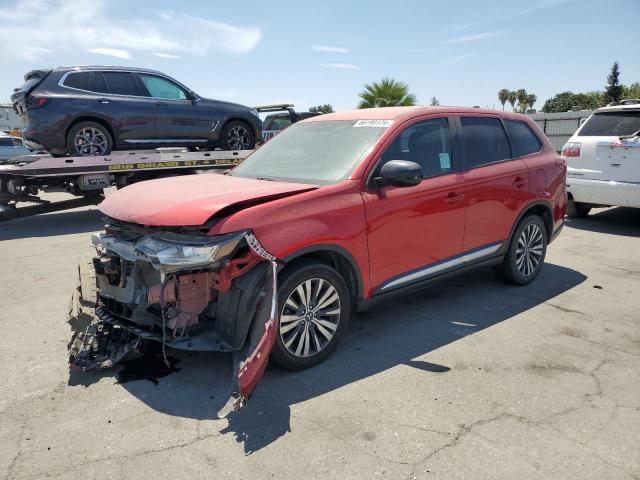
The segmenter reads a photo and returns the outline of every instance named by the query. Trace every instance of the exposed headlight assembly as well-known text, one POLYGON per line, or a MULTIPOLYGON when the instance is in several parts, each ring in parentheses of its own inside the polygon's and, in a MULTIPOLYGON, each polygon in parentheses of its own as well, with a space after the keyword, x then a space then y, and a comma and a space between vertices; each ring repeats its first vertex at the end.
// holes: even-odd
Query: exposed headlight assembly
POLYGON ((175 234, 157 234, 146 236, 136 243, 135 250, 148 259, 156 269, 165 273, 185 269, 209 267, 213 264, 224 259, 232 254, 247 232, 242 232, 219 236, 203 236, 193 237, 175 234))

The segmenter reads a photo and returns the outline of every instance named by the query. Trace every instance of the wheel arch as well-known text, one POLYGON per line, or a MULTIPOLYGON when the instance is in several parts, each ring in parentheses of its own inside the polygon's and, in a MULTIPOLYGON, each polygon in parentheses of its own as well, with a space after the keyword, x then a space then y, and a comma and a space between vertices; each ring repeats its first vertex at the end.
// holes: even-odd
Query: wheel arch
POLYGON ((304 248, 293 253, 284 258, 285 268, 296 261, 303 259, 311 259, 323 262, 331 266, 337 270, 344 279, 347 286, 353 302, 357 302, 363 299, 363 284, 361 271, 354 257, 344 248, 338 245, 332 244, 320 244, 304 248))
POLYGON ((542 201, 536 201, 529 204, 519 214, 511 228, 508 240, 503 247, 503 253, 507 250, 513 238, 514 233, 521 220, 528 215, 533 214, 540 217, 545 225, 547 233, 547 240, 549 243, 553 235, 553 211, 551 206, 548 202, 542 201))
POLYGON ((246 125, 253 133, 254 137, 254 141, 257 141, 258 133, 254 125, 247 119, 241 116, 235 115, 231 115, 223 121, 220 127, 220 134, 225 127, 230 123, 236 121, 240 122, 246 125))
POLYGON ((106 120, 100 117, 93 116, 89 115, 82 115, 73 119, 69 124, 65 131, 65 144, 68 135, 71 129, 76 125, 82 122, 93 122, 101 125, 106 128, 108 132, 111 136, 113 146, 114 148, 118 144, 117 137, 113 128, 111 124, 106 120))

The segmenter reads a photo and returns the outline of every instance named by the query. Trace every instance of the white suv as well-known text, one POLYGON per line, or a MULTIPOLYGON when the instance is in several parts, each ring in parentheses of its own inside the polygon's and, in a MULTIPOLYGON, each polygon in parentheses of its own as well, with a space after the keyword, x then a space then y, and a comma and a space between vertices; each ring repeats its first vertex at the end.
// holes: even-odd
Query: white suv
POLYGON ((592 207, 621 206, 640 208, 640 100, 623 100, 611 104, 594 112, 576 132, 563 147, 561 155, 568 161, 567 188, 569 200, 567 211, 568 215, 574 217, 582 217, 587 215, 592 207))

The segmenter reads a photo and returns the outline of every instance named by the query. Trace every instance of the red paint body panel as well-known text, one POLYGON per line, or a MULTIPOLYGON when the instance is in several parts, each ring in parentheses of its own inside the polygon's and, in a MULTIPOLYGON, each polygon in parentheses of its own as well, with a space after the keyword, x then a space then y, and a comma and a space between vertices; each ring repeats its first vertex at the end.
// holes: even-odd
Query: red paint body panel
POLYGON ((110 197, 101 204, 100 210, 114 218, 146 225, 200 225, 229 205, 250 204, 216 220, 208 234, 215 235, 251 229, 267 251, 281 259, 313 247, 329 245, 345 251, 355 263, 362 282, 361 298, 368 298, 376 288, 392 277, 485 245, 506 240, 519 215, 531 204, 542 201, 553 210, 554 231, 561 226, 566 208, 565 167, 544 135, 533 121, 523 115, 464 107, 395 107, 323 115, 306 119, 302 123, 338 120, 379 119, 394 121, 347 181, 321 187, 280 182, 272 182, 217 175, 201 175, 173 178, 135 184, 110 197), (425 180, 418 186, 407 188, 385 187, 376 191, 367 191, 366 181, 383 151, 401 130, 413 123, 430 117, 445 115, 452 117, 489 115, 526 122, 544 140, 541 153, 425 180))
POLYGON ((311 185, 249 179, 213 174, 200 174, 165 178, 133 184, 107 197, 99 206, 99 210, 109 216, 123 221, 150 226, 198 226, 203 224, 212 216, 223 209, 234 205, 264 201, 314 189, 311 185))

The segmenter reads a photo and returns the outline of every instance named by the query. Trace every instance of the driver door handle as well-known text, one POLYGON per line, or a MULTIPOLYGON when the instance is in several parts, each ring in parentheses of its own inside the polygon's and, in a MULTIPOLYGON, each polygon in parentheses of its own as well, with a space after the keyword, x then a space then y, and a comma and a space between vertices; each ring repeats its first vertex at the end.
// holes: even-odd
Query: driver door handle
POLYGON ((110 101, 106 98, 100 98, 98 99, 99 103, 106 104, 110 103, 110 101))
POLYGON ((451 191, 447 196, 445 200, 447 204, 451 206, 460 201, 464 199, 464 195, 451 191))
POLYGON ((155 105, 161 107, 165 107, 169 105, 165 102, 156 102, 155 105))

